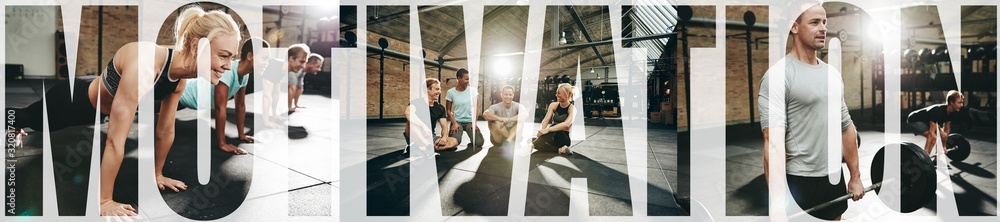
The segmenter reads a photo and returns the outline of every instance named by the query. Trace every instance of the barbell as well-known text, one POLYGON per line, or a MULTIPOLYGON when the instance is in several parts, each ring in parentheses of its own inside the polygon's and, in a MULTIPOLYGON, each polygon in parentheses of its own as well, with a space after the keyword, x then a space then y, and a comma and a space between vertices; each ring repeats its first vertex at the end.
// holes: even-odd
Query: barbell
MULTIPOLYGON (((918 145, 908 142, 904 142, 896 146, 885 146, 879 149, 874 158, 870 169, 870 173, 873 184, 865 189, 864 192, 874 191, 878 193, 883 185, 897 180, 893 178, 886 179, 883 174, 885 170, 885 151, 891 147, 898 147, 900 155, 900 175, 899 180, 901 189, 900 194, 901 199, 899 208, 891 207, 900 212, 907 213, 915 211, 929 204, 935 196, 936 186, 936 178, 934 162, 936 158, 930 156, 918 145)), ((946 149, 948 158, 953 161, 961 161, 967 158, 971 152, 971 144, 961 134, 953 133, 948 136, 946 149)), ((801 214, 813 212, 830 206, 836 203, 854 198, 852 193, 840 197, 804 210, 801 214)))

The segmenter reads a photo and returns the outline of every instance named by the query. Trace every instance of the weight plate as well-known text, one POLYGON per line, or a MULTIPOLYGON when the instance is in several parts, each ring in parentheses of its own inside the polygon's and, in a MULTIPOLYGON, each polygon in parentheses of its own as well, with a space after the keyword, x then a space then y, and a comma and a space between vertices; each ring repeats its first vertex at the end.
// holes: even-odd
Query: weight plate
POLYGON ((952 161, 962 161, 966 159, 971 153, 971 147, 969 141, 965 139, 961 134, 953 133, 948 136, 947 144, 948 142, 948 148, 956 148, 947 153, 948 158, 952 161))
MULTIPOLYGON (((902 202, 900 204, 900 208, 896 209, 893 203, 885 203, 899 212, 907 213, 915 211, 925 206, 934 199, 936 189, 934 167, 929 157, 922 148, 915 144, 907 142, 900 144, 900 162, 901 160, 900 175, 901 179, 895 181, 900 181, 902 202)), ((871 167, 871 177, 873 183, 882 182, 884 179, 886 146, 879 150, 876 154, 871 167)), ((879 187, 875 192, 881 192, 879 187)))

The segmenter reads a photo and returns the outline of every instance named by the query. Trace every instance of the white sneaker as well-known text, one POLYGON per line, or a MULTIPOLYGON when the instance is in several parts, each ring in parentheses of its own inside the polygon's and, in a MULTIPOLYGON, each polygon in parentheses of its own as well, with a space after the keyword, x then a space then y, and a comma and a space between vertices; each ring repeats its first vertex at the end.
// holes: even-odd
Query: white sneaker
POLYGON ((561 149, 563 149, 563 152, 558 153, 561 155, 567 156, 571 156, 573 155, 573 151, 571 150, 569 146, 565 146, 561 149))

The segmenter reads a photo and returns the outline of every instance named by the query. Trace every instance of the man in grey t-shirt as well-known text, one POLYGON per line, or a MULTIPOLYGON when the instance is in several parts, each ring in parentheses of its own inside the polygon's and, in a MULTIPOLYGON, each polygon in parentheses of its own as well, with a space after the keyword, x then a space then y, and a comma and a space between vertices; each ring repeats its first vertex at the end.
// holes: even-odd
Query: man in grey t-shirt
POLYGON ((502 102, 490 106, 483 114, 484 119, 489 120, 490 139, 494 146, 498 146, 503 143, 516 140, 516 129, 519 116, 519 110, 523 107, 518 103, 513 101, 514 95, 514 90, 512 86, 508 85, 504 85, 501 90, 501 96, 502 102))
MULTIPOLYGON (((762 79, 758 96, 758 104, 764 138, 764 161, 765 175, 769 176, 768 167, 771 160, 778 165, 776 169, 784 169, 788 189, 794 199, 802 209, 807 209, 851 192, 855 201, 863 197, 864 191, 861 183, 855 130, 843 99, 843 83, 838 72, 816 57, 816 52, 825 46, 826 30, 826 13, 822 5, 815 5, 805 10, 791 26, 792 46, 791 52, 769 69, 762 79), (838 173, 833 177, 839 177, 837 185, 830 185, 828 166, 828 149, 842 149, 844 158, 850 172, 850 182, 845 186, 843 176, 838 173), (828 147, 828 108, 830 103, 839 105, 839 128, 843 147, 828 147), (785 157, 782 161, 769 159, 771 149, 785 157), (784 141, 771 141, 771 135, 784 135, 784 141), (832 98, 827 89, 837 92, 832 98), (779 82, 783 82, 782 86, 769 86, 779 82)), ((809 214, 818 218, 828 220, 838 220, 847 208, 847 202, 841 202, 809 214)), ((782 191, 781 182, 767 179, 772 191, 782 191)))

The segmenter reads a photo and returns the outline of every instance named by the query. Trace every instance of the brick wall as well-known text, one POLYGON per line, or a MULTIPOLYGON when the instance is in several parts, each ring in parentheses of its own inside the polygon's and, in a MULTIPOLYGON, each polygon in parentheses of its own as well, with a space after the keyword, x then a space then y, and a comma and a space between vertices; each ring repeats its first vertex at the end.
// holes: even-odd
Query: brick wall
MULTIPOLYGON (((384 85, 380 84, 378 53, 368 53, 367 66, 367 116, 376 119, 379 115, 379 98, 380 90, 385 90, 383 95, 384 101, 383 114, 384 118, 401 118, 411 98, 409 85, 410 71, 414 66, 409 63, 409 59, 403 59, 387 56, 384 61, 384 75, 385 81, 384 85)), ((458 82, 454 81, 455 70, 443 68, 441 78, 442 93, 439 100, 443 103, 447 90, 456 86, 458 82)), ((386 37, 389 43, 388 50, 404 53, 410 53, 410 44, 399 40, 386 37)), ((377 44, 379 38, 385 37, 376 33, 368 32, 367 41, 372 44, 377 44)), ((454 61, 445 64, 457 67, 467 67, 467 61, 454 61)), ((437 78, 436 66, 425 71, 425 76, 437 78)), ((426 58, 437 58, 438 52, 426 49, 427 54, 426 58)), ((455 50, 464 50, 457 47, 455 50)))
MULTIPOLYGON (((769 60, 768 55, 769 45, 764 43, 751 45, 753 64, 752 78, 748 87, 748 70, 746 40, 737 38, 727 38, 726 43, 726 117, 727 123, 744 123, 749 122, 752 109, 754 116, 754 121, 759 121, 759 113, 756 106, 757 100, 756 96, 759 90, 759 83, 768 68, 769 60), (749 101, 752 96, 753 104, 749 101)), ((767 23, 768 19, 767 6, 727 6, 725 19, 742 23, 744 13, 751 10, 756 16, 757 24, 767 23)), ((751 39, 759 38, 768 36, 768 32, 764 30, 752 30, 751 39)), ((742 34, 746 31, 739 27, 733 27, 726 30, 726 35, 742 34)))
MULTIPOLYGON (((748 89, 747 72, 746 39, 730 38, 726 40, 726 123, 731 124, 749 123, 750 117, 750 110, 754 108, 754 121, 759 122, 759 111, 756 106, 756 95, 759 89, 759 83, 769 66, 768 50, 771 45, 767 43, 752 45, 753 69, 752 85, 748 89), (752 95, 754 104, 750 104, 749 100, 752 95)), ((827 27, 829 32, 834 33, 840 30, 847 30, 853 36, 842 44, 844 49, 841 69, 845 86, 845 101, 850 109, 854 110, 862 108, 862 99, 864 103, 863 108, 870 109, 872 105, 871 96, 871 83, 872 79, 871 68, 876 46, 869 44, 861 48, 857 34, 861 32, 859 16, 831 17, 827 27), (867 56, 862 56, 862 48, 867 56)), ((678 80, 677 90, 678 126, 686 128, 685 88, 684 81, 685 77, 682 50, 682 44, 678 44, 678 80)), ((715 26, 693 25, 688 28, 690 37, 689 48, 707 47, 715 47, 714 42, 715 26)), ((749 10, 755 13, 758 24, 767 22, 769 14, 765 6, 727 6, 725 19, 743 23, 743 13, 749 10)), ((694 17, 705 18, 715 18, 715 8, 711 6, 693 6, 694 17)), ((741 34, 744 30, 738 27, 733 27, 726 30, 726 35, 741 34)), ((759 31, 755 30, 750 33, 754 38, 765 37, 769 35, 768 31, 759 31)), ((828 57, 824 55, 820 58, 827 62, 828 57)), ((881 97, 875 101, 881 104, 881 97)))
MULTIPOLYGON (((76 75, 99 74, 121 46, 128 43, 138 41, 138 15, 138 8, 134 6, 103 6, 103 15, 101 12, 101 6, 82 6, 81 18, 72 18, 80 20, 78 49, 76 75), (100 40, 102 50, 98 50, 100 40), (102 16, 104 23, 99 23, 102 16)), ((63 17, 60 9, 57 14, 57 27, 59 31, 65 30, 63 26, 63 17)))
MULTIPOLYGON (((676 105, 677 113, 677 123, 678 127, 687 127, 687 118, 688 112, 686 106, 686 90, 685 79, 688 77, 684 70, 685 68, 684 60, 686 59, 683 54, 683 42, 679 42, 676 49, 678 60, 677 67, 677 93, 671 94, 676 96, 673 101, 677 101, 676 105)), ((689 48, 715 48, 715 38, 710 36, 715 36, 715 24, 709 26, 699 25, 692 25, 688 27, 689 40, 688 45, 689 48)), ((692 6, 693 13, 694 17, 715 18, 715 6, 692 6)))
MULTIPOLYGON (((844 87, 844 99, 849 109, 853 110, 862 109, 872 109, 872 68, 881 46, 876 44, 874 41, 867 39, 869 33, 864 32, 865 28, 861 26, 863 19, 867 20, 868 18, 862 14, 857 15, 837 16, 828 18, 827 33, 837 33, 842 30, 848 32, 848 40, 841 43, 842 47, 842 65, 841 70, 844 87)), ((859 118, 870 119, 870 116, 851 116, 856 122, 859 118)), ((877 98, 875 102, 882 103, 881 98, 877 98)), ((823 56, 824 61, 828 61, 828 56, 823 56)), ((865 115, 871 115, 869 112, 865 115)))

